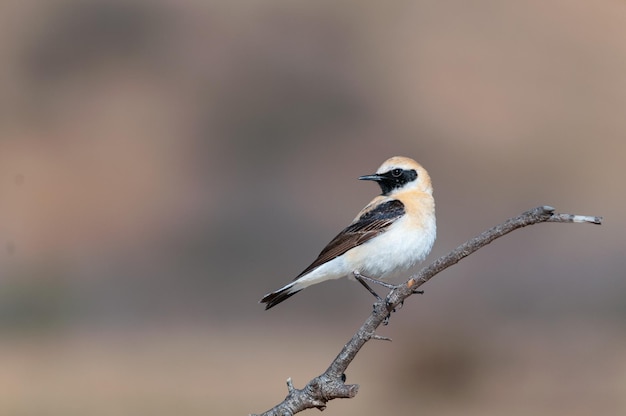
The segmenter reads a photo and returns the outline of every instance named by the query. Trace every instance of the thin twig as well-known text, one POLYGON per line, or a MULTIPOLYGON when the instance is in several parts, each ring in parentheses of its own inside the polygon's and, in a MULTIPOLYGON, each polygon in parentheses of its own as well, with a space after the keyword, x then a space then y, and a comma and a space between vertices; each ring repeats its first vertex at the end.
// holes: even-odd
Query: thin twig
POLYGON ((311 380, 303 389, 295 389, 289 378, 287 382, 289 390, 288 394, 284 400, 273 408, 261 414, 260 416, 291 416, 310 407, 324 410, 328 401, 338 398, 352 398, 357 394, 359 385, 345 385, 345 371, 365 343, 372 339, 386 339, 375 334, 375 330, 388 319, 390 313, 408 297, 419 292, 418 288, 440 272, 453 265, 496 239, 522 227, 545 222, 602 224, 602 217, 586 216, 555 213, 551 206, 541 206, 523 213, 478 235, 429 265, 405 282, 394 287, 385 299, 381 299, 374 304, 373 311, 361 327, 346 344, 325 372, 311 380))

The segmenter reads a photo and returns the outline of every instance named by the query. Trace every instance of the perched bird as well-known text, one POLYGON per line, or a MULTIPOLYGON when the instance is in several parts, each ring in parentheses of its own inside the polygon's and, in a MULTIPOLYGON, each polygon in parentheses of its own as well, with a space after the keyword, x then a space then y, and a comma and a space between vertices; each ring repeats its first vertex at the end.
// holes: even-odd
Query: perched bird
POLYGON ((404 157, 392 157, 384 162, 375 174, 360 176, 359 180, 371 180, 377 182, 382 190, 382 194, 374 198, 356 217, 349 226, 342 231, 324 248, 315 261, 290 283, 274 292, 265 295, 260 301, 269 309, 307 287, 327 280, 345 277, 354 277, 376 296, 363 279, 387 285, 379 281, 407 271, 410 267, 423 260, 431 250, 436 237, 435 203, 432 194, 433 190, 430 178, 426 170, 414 160, 404 157))

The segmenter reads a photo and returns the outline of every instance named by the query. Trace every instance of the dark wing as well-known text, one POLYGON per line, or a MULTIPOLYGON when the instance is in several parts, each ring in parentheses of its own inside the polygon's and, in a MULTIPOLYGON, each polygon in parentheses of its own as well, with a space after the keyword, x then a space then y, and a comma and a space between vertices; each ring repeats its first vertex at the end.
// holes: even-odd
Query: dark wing
POLYGON ((349 250, 362 244, 374 237, 385 231, 388 227, 405 214, 404 204, 398 200, 392 200, 383 203, 371 210, 367 211, 358 218, 358 220, 339 233, 322 251, 316 260, 299 275, 296 279, 308 273, 323 264, 343 254, 349 250))

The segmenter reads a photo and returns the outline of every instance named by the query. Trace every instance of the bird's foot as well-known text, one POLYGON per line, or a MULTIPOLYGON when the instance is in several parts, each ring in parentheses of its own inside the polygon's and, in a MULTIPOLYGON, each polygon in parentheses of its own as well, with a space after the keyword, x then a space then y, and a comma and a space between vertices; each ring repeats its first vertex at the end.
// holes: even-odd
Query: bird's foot
POLYGON ((397 306, 392 309, 392 313, 394 313, 398 310, 402 309, 404 303, 403 299, 397 306))

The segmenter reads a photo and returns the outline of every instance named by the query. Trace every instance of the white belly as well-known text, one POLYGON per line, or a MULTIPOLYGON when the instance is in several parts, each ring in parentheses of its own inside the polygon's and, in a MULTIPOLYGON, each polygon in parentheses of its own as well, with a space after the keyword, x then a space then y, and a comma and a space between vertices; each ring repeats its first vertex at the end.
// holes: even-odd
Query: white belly
POLYGON ((424 227, 418 229, 405 226, 403 218, 394 224, 385 232, 360 246, 353 249, 346 253, 346 261, 354 268, 351 272, 355 270, 366 276, 381 279, 390 278, 399 273, 405 272, 411 267, 419 262, 423 261, 430 251, 435 240, 436 232, 436 225, 433 217, 432 221, 428 221, 424 227))
POLYGON ((432 248, 436 235, 436 225, 434 216, 419 228, 407 226, 404 218, 397 221, 386 231, 363 244, 351 249, 344 254, 323 264, 290 284, 295 291, 326 280, 336 279, 348 276, 352 278, 355 271, 372 278, 379 279, 391 278, 398 274, 405 272, 411 267, 424 259, 432 248))

